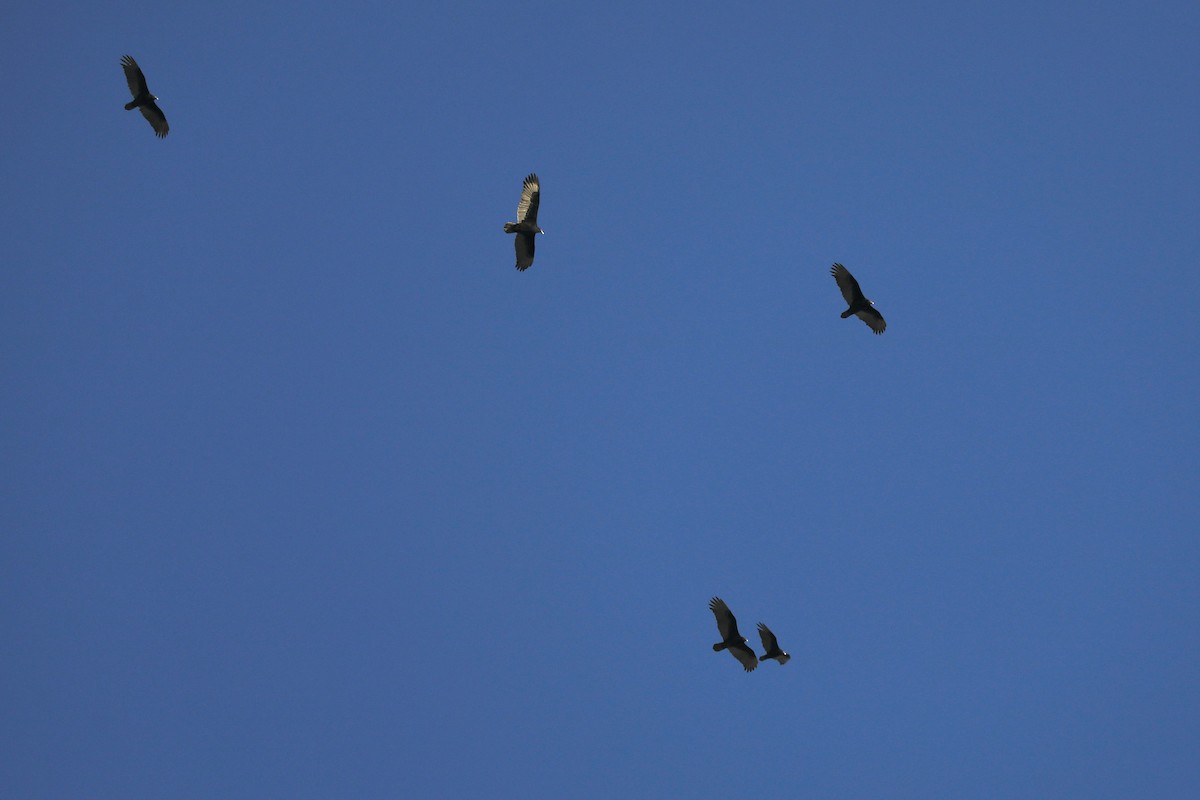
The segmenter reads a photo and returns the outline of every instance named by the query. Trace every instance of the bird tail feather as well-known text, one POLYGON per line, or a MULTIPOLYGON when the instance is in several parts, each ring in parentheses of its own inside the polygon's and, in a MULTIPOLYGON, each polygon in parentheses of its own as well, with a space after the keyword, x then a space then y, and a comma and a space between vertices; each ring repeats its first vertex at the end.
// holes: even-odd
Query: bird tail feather
POLYGON ((713 651, 718 652, 722 650, 726 649, 727 645, 723 643, 717 643, 712 646, 713 651))
POLYGON ((513 233, 516 231, 516 227, 514 223, 505 223, 504 228, 504 233, 513 233))
POLYGON ((854 312, 849 309, 845 310, 847 311, 842 312, 841 317, 842 318, 844 319, 850 317, 854 312))
POLYGON ((137 105, 136 100, 128 103, 124 106, 125 110, 133 110, 137 105))

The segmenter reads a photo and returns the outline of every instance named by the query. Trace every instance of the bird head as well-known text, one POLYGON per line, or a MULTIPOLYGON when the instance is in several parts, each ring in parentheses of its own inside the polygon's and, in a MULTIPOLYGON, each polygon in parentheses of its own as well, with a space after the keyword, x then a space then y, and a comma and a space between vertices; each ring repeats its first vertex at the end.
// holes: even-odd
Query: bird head
POLYGON ((537 233, 545 235, 545 231, 543 230, 539 227, 537 230, 537 233))

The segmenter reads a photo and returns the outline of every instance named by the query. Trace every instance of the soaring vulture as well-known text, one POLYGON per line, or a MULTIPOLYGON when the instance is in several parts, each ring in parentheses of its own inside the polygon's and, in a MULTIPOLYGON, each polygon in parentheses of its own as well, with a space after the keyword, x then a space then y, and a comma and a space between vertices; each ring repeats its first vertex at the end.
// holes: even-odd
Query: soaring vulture
POLYGON ((138 108, 154 130, 157 137, 164 138, 170 130, 165 116, 155 102, 158 98, 149 92, 144 75, 135 60, 130 55, 124 55, 121 60, 129 88, 133 96, 133 100, 125 105, 126 110, 138 108))
POLYGON ((763 646, 766 651, 764 655, 759 657, 760 662, 770 659, 776 659, 780 665, 787 663, 790 659, 790 655, 780 649, 777 640, 775 636, 766 625, 760 622, 757 627, 763 646))
POLYGON ((847 318, 853 314, 863 321, 872 329, 875 334, 882 334, 886 328, 886 323, 882 315, 873 307, 873 303, 864 296, 857 281, 847 269, 840 263, 833 263, 831 271, 845 300, 849 306, 847 310, 841 313, 841 318, 847 318))
POLYGON ((714 651, 728 650, 742 665, 746 672, 752 672, 757 666, 758 660, 754 652, 746 643, 746 639, 738 633, 736 619, 722 599, 718 597, 713 597, 708 606, 715 616, 719 632, 722 637, 722 641, 711 646, 714 651))
POLYGON ((516 269, 523 272, 533 264, 535 250, 535 235, 545 233, 537 224, 537 217, 540 199, 540 184, 536 174, 530 174, 524 180, 521 196, 518 206, 516 223, 505 223, 504 229, 505 233, 515 233, 516 269))

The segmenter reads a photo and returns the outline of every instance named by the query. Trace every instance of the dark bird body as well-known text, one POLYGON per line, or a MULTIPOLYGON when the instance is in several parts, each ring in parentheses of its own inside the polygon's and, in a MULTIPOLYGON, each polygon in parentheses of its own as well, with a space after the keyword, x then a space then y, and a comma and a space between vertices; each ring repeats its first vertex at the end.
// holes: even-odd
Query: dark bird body
POLYGON ((765 652, 758 660, 763 661, 770 659, 775 659, 781 665, 787 663, 790 659, 790 654, 781 650, 775 636, 766 625, 760 622, 757 627, 765 652))
POLYGON ((518 207, 516 222, 504 224, 505 233, 515 233, 516 269, 523 272, 533 264, 535 249, 535 235, 545 233, 537 224, 537 217, 540 200, 540 183, 536 174, 530 174, 525 178, 518 207))
POLYGON ((169 126, 164 115, 155 102, 158 98, 149 92, 144 75, 135 60, 129 54, 122 57, 121 62, 133 100, 125 105, 126 110, 137 108, 153 128, 157 137, 162 138, 166 136, 169 131, 169 126))
POLYGON ((754 652, 746 643, 746 639, 739 634, 736 619, 722 599, 718 597, 713 597, 710 602, 709 607, 716 619, 717 625, 722 641, 711 646, 714 651, 728 650, 742 665, 746 672, 752 672, 757 666, 758 660, 754 652))
POLYGON ((840 315, 843 319, 855 315, 870 327, 875 334, 882 334, 886 328, 886 323, 882 315, 873 307, 873 303, 864 296, 857 281, 847 269, 839 263, 833 263, 831 271, 845 300, 850 307, 840 315))

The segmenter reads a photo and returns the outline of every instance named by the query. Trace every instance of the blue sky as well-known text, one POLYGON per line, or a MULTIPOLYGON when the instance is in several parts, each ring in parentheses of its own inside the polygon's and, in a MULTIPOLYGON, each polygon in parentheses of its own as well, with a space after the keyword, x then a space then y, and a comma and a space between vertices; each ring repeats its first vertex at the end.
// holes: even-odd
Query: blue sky
POLYGON ((1200 612, 1197 480, 1197 224, 1200 8, 1195 3, 819 4, 214 4, 23 4, 5 15, 0 176, 2 522, 0 792, 7 798, 653 797, 1192 798, 1200 788, 1200 612), (764 620, 794 659, 750 674, 715 652, 710 596, 726 599, 747 633, 764 620), (533 269, 518 274, 506 235, 527 172, 542 177, 541 236, 533 269), (161 142, 127 102, 119 58, 137 58, 172 127, 161 142), (889 321, 882 338, 849 318, 828 267, 844 262, 889 321))

